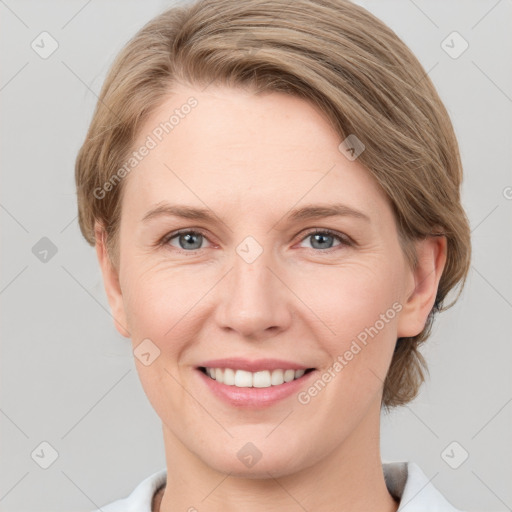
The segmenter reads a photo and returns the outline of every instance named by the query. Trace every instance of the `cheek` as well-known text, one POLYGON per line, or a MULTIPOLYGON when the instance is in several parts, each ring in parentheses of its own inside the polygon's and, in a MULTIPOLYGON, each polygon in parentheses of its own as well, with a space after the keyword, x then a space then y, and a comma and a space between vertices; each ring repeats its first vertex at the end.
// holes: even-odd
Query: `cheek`
POLYGON ((379 260, 366 265, 358 264, 332 270, 328 280, 329 286, 309 293, 308 300, 312 310, 316 311, 323 322, 315 336, 329 355, 330 362, 338 361, 336 375, 344 375, 334 380, 352 389, 352 399, 357 401, 373 394, 383 382, 391 359, 396 341, 398 316, 402 306, 400 302, 400 271, 396 266, 379 260))
POLYGON ((400 298, 400 277, 398 268, 382 259, 372 258, 367 261, 353 262, 343 266, 317 270, 309 275, 296 276, 297 286, 301 287, 301 294, 304 300, 337 335, 356 335, 358 331, 371 325, 395 303, 400 298), (310 284, 316 282, 316 287, 310 284))
POLYGON ((192 280, 180 269, 165 269, 154 266, 145 268, 142 263, 139 267, 126 267, 126 282, 125 309, 131 328, 133 348, 136 352, 138 346, 150 346, 149 350, 159 354, 150 365, 146 366, 136 361, 137 372, 145 392, 156 411, 163 416, 167 409, 180 410, 186 406, 185 400, 175 379, 181 380, 179 363, 190 344, 190 340, 197 339, 200 324, 195 316, 200 309, 197 303, 207 290, 200 290, 198 279, 192 280))
POLYGON ((124 296, 125 310, 134 334, 144 337, 153 336, 157 339, 164 339, 171 336, 175 330, 183 324, 183 320, 193 313, 194 306, 207 290, 204 280, 198 277, 201 273, 195 273, 182 269, 166 269, 155 266, 149 267, 142 262, 141 265, 126 266, 126 292, 124 296))

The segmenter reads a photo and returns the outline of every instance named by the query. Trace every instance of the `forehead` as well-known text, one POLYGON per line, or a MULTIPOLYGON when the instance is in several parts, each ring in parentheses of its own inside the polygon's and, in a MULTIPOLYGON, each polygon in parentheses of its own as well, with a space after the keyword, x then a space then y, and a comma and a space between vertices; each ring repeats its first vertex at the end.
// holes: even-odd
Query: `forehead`
POLYGON ((359 162, 349 160, 338 148, 342 141, 324 117, 308 102, 300 98, 282 93, 272 92, 257 95, 250 91, 225 87, 210 87, 204 90, 178 84, 146 121, 139 132, 134 149, 147 145, 152 147, 126 179, 125 200, 130 202, 135 210, 163 200, 185 202, 202 207, 209 202, 224 208, 250 209, 267 205, 277 212, 280 208, 290 208, 302 200, 309 202, 345 201, 348 205, 379 214, 387 201, 384 194, 371 175, 359 162))

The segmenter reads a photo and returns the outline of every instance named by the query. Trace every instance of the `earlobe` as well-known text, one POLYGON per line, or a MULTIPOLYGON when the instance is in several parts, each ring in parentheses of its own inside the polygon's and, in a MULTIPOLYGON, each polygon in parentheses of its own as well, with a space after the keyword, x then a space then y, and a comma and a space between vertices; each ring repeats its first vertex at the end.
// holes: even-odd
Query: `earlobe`
POLYGON ((107 296, 114 321, 115 327, 122 336, 129 338, 131 337, 130 332, 128 331, 122 293, 120 286, 118 271, 114 268, 107 250, 106 241, 106 234, 102 226, 97 222, 95 225, 95 236, 96 244, 95 246, 98 260, 101 268, 105 290, 107 296))
POLYGON ((414 286, 412 290, 407 290, 398 324, 398 337, 413 337, 419 334, 425 326, 428 316, 434 305, 440 280, 446 263, 447 253, 447 241, 445 235, 432 235, 415 243, 418 261, 415 269, 410 269, 414 286))

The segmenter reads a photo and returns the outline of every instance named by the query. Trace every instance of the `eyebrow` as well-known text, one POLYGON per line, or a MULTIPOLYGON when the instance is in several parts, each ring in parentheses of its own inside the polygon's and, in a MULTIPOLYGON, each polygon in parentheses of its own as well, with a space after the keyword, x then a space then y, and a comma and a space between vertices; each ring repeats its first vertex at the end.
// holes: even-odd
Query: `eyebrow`
MULTIPOLYGON (((371 222, 370 217, 362 212, 346 205, 338 203, 332 204, 311 204, 291 211, 283 216, 288 222, 292 221, 318 219, 321 218, 339 216, 348 216, 363 220, 367 222, 371 222)), ((156 217, 169 216, 195 220, 199 220, 213 223, 218 217, 214 214, 209 209, 193 207, 185 205, 174 205, 164 202, 158 204, 147 212, 141 220, 141 222, 146 222, 156 217)))

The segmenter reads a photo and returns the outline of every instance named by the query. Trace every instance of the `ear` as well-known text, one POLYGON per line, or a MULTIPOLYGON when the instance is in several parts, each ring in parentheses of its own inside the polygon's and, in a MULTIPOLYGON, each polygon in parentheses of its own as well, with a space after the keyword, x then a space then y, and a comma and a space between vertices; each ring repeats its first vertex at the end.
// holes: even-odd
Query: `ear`
POLYGON ((439 282, 445 266, 447 254, 447 245, 446 236, 430 236, 415 243, 417 258, 417 265, 415 269, 410 269, 410 273, 409 288, 414 288, 408 290, 398 322, 397 337, 413 337, 419 334, 425 326, 429 314, 435 303, 439 282))
POLYGON ((130 334, 128 330, 121 288, 120 285, 118 272, 114 266, 107 251, 106 242, 106 234, 104 228, 97 222, 95 225, 95 238, 96 242, 95 246, 98 259, 101 269, 106 293, 114 320, 115 327, 122 336, 129 338, 130 334))

